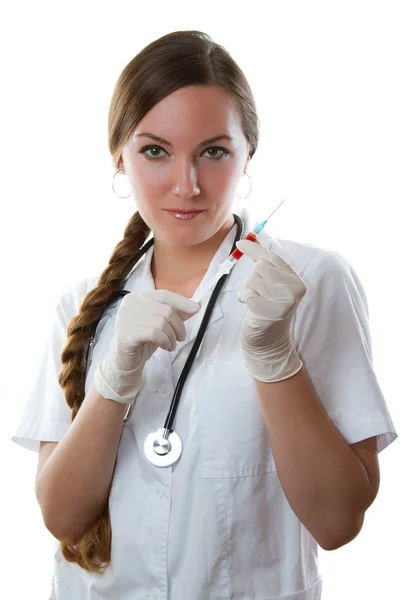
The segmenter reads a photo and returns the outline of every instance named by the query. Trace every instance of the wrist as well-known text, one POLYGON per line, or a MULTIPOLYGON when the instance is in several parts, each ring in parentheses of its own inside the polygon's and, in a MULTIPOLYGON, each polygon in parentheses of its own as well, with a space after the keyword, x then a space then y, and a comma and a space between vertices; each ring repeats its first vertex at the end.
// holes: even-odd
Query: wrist
POLYGON ((296 374, 302 368, 303 363, 295 348, 293 341, 289 338, 282 344, 282 340, 277 344, 255 350, 246 346, 246 343, 242 343, 243 353, 244 359, 243 364, 247 371, 256 379, 263 382, 277 382, 288 378, 296 374))
POLYGON ((143 384, 142 367, 131 371, 120 371, 114 365, 110 357, 108 355, 105 360, 99 363, 96 369, 95 374, 94 382, 96 390, 105 398, 113 400, 122 404, 133 404, 143 384))

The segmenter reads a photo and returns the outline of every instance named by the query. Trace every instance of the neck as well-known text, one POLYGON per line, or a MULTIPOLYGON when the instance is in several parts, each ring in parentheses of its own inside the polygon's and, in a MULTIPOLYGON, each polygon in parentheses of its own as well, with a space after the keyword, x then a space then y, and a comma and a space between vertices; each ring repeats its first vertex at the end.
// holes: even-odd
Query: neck
POLYGON ((207 271, 215 253, 230 230, 234 223, 233 219, 229 219, 219 231, 212 237, 204 242, 193 246, 173 245, 164 243, 155 238, 154 243, 154 249, 152 258, 151 269, 154 281, 167 281, 173 284, 181 284, 190 280, 203 277, 207 271))

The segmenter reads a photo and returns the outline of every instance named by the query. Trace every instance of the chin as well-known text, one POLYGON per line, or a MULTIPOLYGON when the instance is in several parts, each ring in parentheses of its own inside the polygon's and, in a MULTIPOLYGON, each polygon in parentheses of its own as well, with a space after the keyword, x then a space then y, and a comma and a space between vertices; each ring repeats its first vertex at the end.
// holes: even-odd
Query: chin
POLYGON ((190 235, 169 235, 165 237, 166 241, 172 245, 186 246, 189 247, 195 246, 201 244, 205 242, 212 237, 212 234, 208 235, 203 235, 197 234, 192 232, 190 235))
POLYGON ((224 227, 228 230, 234 222, 232 212, 230 211, 226 214, 218 215, 210 213, 205 213, 192 220, 187 221, 176 219, 166 214, 167 219, 160 221, 153 219, 154 227, 151 227, 154 233, 155 237, 169 244, 174 245, 194 246, 203 243, 217 235, 224 227))

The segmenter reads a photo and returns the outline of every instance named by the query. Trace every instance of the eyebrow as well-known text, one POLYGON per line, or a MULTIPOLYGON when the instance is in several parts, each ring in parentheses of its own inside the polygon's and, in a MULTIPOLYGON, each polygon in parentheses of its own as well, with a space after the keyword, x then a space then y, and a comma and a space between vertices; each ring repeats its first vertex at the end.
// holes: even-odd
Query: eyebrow
MULTIPOLYGON (((159 142, 165 145, 172 147, 172 143, 168 141, 163 138, 147 132, 143 132, 145 133, 135 134, 134 137, 136 139, 140 137, 147 137, 159 142)), ((215 142, 224 139, 229 141, 233 141, 232 137, 226 134, 222 134, 220 135, 214 136, 200 143, 198 146, 201 146, 214 143, 215 142)))

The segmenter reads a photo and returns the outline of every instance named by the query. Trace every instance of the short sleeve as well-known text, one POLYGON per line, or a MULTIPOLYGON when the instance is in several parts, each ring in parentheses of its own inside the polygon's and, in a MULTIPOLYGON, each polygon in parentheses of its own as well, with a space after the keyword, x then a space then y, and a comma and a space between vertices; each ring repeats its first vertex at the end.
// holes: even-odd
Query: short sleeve
POLYGON ((20 445, 32 451, 39 452, 40 446, 40 441, 48 441, 59 442, 67 431, 71 421, 71 411, 65 399, 64 391, 59 384, 58 377, 61 366, 61 352, 67 338, 67 329, 70 321, 78 313, 81 302, 85 296, 96 284, 96 278, 84 279, 78 283, 61 297, 56 307, 51 329, 30 394, 24 408, 18 425, 11 440, 20 445))
POLYGON ((350 445, 376 435, 379 453, 396 439, 397 434, 373 368, 367 301, 362 285, 349 262, 337 253, 326 252, 323 258, 312 262, 302 277, 307 287, 307 291, 298 308, 295 319, 294 334, 298 351, 311 378, 317 393, 332 422, 350 445))

